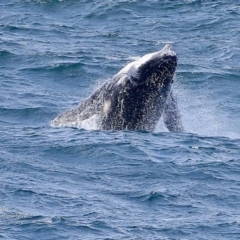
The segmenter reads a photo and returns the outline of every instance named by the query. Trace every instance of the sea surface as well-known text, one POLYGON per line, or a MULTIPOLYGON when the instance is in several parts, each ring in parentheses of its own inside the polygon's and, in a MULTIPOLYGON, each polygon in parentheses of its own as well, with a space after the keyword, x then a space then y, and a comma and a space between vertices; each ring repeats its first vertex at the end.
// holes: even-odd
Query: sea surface
POLYGON ((235 0, 218 0, 214 1, 196 0, 105 0, 0 0, 0 239, 32 240, 37 239, 49 240, 58 239, 117 239, 199 239, 203 240, 240 239, 240 2, 235 0), (162 49, 167 42, 178 55, 178 65, 174 79, 173 90, 177 97, 185 131, 181 133, 168 132, 161 120, 154 132, 128 131, 99 131, 87 125, 85 129, 65 128, 53 128, 50 123, 58 114, 77 105, 97 87, 127 64, 145 54, 162 49))

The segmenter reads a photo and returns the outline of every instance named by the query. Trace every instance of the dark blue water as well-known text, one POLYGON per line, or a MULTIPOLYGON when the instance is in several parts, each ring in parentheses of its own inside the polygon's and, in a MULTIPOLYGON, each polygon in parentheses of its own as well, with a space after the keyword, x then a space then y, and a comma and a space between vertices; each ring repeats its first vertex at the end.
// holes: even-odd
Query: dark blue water
POLYGON ((0 239, 7 239, 219 239, 240 239, 240 73, 240 4, 236 1, 202 1, 198 0, 160 1, 120 1, 109 1, 1 0, 0 5, 0 190, 0 239), (51 128, 50 121, 63 111, 75 106, 105 80, 113 75, 129 62, 147 53, 160 50, 166 42, 171 44, 179 59, 173 88, 177 96, 186 133, 169 133, 160 121, 155 133, 122 131, 116 132, 89 129, 51 128))

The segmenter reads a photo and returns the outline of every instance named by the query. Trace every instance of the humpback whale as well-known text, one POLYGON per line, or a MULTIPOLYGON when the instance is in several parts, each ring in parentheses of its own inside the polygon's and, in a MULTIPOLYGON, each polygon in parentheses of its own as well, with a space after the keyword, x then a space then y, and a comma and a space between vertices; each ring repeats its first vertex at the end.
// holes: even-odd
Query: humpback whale
POLYGON ((177 57, 175 52, 171 50, 170 46, 168 43, 163 49, 157 52, 147 54, 137 60, 130 63, 119 71, 115 76, 103 83, 103 85, 97 89, 87 98, 80 103, 77 107, 64 112, 52 120, 51 124, 56 127, 64 126, 81 128, 82 124, 85 120, 94 119, 98 129, 107 130, 136 130, 153 131, 162 114, 163 116, 163 122, 169 131, 183 131, 181 116, 179 112, 176 99, 171 89, 174 73, 177 66, 177 57))

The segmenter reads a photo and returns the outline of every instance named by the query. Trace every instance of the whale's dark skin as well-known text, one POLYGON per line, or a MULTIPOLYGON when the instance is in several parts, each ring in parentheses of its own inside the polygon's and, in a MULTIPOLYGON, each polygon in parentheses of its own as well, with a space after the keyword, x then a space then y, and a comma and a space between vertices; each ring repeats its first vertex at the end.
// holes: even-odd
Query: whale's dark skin
POLYGON ((169 45, 166 45, 161 51, 145 55, 140 59, 129 64, 125 67, 111 79, 107 81, 88 98, 82 102, 78 107, 63 113, 53 120, 52 124, 56 126, 77 126, 79 122, 90 118, 94 115, 98 116, 98 128, 105 130, 136 130, 153 131, 162 114, 163 114, 164 122, 169 131, 183 131, 181 120, 176 101, 171 90, 171 86, 173 82, 173 76, 177 66, 177 57, 175 52, 171 51, 169 45))

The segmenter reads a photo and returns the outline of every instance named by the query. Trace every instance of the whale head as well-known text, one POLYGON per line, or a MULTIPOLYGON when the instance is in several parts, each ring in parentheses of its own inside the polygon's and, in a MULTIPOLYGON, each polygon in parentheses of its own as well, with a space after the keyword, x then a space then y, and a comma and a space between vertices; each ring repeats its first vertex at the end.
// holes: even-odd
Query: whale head
POLYGON ((170 49, 170 45, 168 43, 163 49, 157 52, 151 53, 145 55, 139 59, 130 63, 122 69, 116 74, 114 78, 119 79, 117 84, 121 84, 125 85, 129 84, 129 80, 133 85, 145 85, 149 87, 160 89, 166 85, 166 86, 172 83, 173 76, 177 65, 177 57, 175 52, 170 49))

